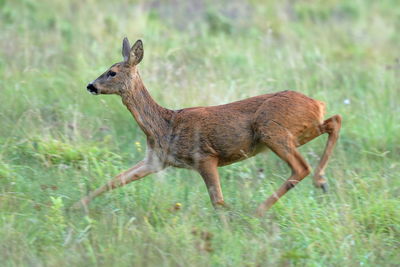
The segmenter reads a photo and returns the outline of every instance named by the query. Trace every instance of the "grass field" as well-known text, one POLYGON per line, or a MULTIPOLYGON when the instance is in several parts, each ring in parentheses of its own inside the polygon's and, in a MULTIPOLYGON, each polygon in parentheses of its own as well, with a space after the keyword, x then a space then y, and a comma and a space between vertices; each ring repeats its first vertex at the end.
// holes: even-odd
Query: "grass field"
MULTIPOLYGON (((0 0, 0 266, 398 266, 400 259, 400 33, 400 10, 397 1, 340 0, 288 1, 235 0, 231 1, 178 1, 0 0), (147 88, 158 103, 172 109, 194 106, 222 104, 248 97, 288 89, 295 90, 326 102, 329 116, 340 113, 343 117, 341 136, 327 170, 331 192, 324 194, 312 186, 312 178, 307 178, 285 196, 261 219, 254 217, 255 208, 282 184, 289 174, 289 168, 272 152, 220 169, 224 196, 232 211, 223 212, 231 219, 224 225, 211 206, 205 185, 198 174, 187 170, 170 169, 101 196, 92 202, 88 214, 78 211, 68 213, 68 207, 88 192, 143 158, 145 146, 144 135, 117 96, 92 96, 86 92, 85 86, 114 63, 121 60, 121 42, 126 35, 133 41, 142 38, 146 55, 139 69, 147 88)), ((326 140, 325 135, 299 149, 313 167, 317 164, 326 140)))

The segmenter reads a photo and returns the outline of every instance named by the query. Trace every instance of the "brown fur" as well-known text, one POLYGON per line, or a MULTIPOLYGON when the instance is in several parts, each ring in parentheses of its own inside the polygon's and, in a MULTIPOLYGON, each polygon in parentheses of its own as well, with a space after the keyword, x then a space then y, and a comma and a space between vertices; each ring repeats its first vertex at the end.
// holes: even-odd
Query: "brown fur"
POLYGON ((124 38, 123 49, 124 61, 113 65, 110 69, 88 86, 88 90, 97 94, 118 94, 147 137, 147 151, 145 159, 127 171, 119 175, 77 203, 85 206, 96 196, 106 191, 123 185, 170 166, 193 169, 199 172, 204 180, 214 206, 224 205, 217 167, 231 164, 251 157, 269 148, 290 166, 293 174, 275 193, 259 206, 257 215, 263 215, 278 199, 310 173, 311 168, 296 148, 327 132, 329 136, 324 153, 314 175, 315 186, 326 189, 326 182, 322 175, 338 135, 341 125, 341 117, 336 115, 324 121, 325 103, 310 98, 298 92, 288 91, 262 95, 223 105, 206 107, 197 107, 178 110, 171 110, 161 107, 153 100, 143 84, 137 69, 137 65, 143 57, 143 47, 141 41, 136 42, 129 50, 129 42, 124 38))

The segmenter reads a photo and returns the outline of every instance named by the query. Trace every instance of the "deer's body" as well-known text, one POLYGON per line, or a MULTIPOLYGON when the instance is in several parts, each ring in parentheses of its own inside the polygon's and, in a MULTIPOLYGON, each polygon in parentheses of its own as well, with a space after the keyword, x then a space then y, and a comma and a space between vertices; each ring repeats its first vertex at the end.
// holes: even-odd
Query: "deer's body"
POLYGON ((310 173, 310 168, 296 148, 324 133, 329 133, 329 138, 324 153, 314 175, 315 186, 327 189, 323 173, 337 138, 341 123, 341 117, 336 115, 324 121, 325 104, 294 91, 286 91, 262 95, 223 105, 172 110, 161 107, 153 100, 143 84, 136 66, 143 57, 143 47, 139 40, 130 50, 126 39, 124 40, 123 53, 125 61, 112 66, 109 71, 102 75, 87 87, 90 92, 97 94, 119 94, 123 102, 128 108, 147 137, 147 150, 145 159, 127 171, 122 173, 77 203, 87 205, 92 198, 106 191, 123 185, 170 166, 197 170, 204 179, 214 206, 224 205, 217 167, 231 164, 248 158, 269 149, 286 161, 292 170, 292 174, 277 192, 260 205, 258 212, 260 216, 283 195, 310 173))
POLYGON ((188 108, 174 111, 164 111, 166 125, 163 137, 158 139, 148 136, 148 145, 162 165, 194 169, 199 161, 211 157, 218 159, 218 166, 226 165, 249 158, 268 148, 260 139, 269 123, 280 125, 285 128, 296 139, 296 146, 303 144, 319 124, 323 123, 324 104, 293 91, 284 91, 278 93, 262 95, 231 103, 217 106, 188 108), (282 114, 287 115, 282 118, 282 114))

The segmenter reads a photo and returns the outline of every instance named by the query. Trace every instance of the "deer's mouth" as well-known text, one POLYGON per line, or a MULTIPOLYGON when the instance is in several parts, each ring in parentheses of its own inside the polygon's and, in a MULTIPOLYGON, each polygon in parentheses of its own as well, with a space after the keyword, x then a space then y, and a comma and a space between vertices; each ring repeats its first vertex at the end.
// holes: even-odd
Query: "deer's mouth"
POLYGON ((99 90, 91 83, 89 83, 87 87, 87 89, 91 94, 95 95, 99 94, 99 90))

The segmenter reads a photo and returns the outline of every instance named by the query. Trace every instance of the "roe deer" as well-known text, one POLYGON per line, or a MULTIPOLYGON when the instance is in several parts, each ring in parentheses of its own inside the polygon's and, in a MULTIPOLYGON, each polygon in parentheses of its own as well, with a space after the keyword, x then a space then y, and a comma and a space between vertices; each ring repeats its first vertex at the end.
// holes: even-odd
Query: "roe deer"
POLYGON ((277 191, 258 207, 257 215, 261 216, 282 196, 310 173, 311 168, 296 148, 327 132, 329 137, 322 157, 314 173, 314 185, 326 191, 327 183, 324 177, 324 170, 337 140, 341 124, 341 115, 336 115, 324 121, 325 104, 294 91, 285 91, 257 96, 228 104, 216 106, 187 108, 179 110, 170 110, 162 107, 153 100, 142 81, 137 68, 143 57, 143 44, 139 39, 131 48, 127 37, 123 41, 122 52, 124 60, 111 66, 107 71, 87 86, 87 90, 93 94, 116 94, 121 96, 123 102, 131 113, 147 137, 147 149, 145 158, 137 164, 114 178, 76 203, 74 207, 85 206, 95 197, 106 191, 120 187, 170 166, 197 170, 205 181, 213 207, 225 206, 217 168, 221 166, 228 165, 251 157, 264 150, 270 149, 290 166, 292 174, 277 191))

